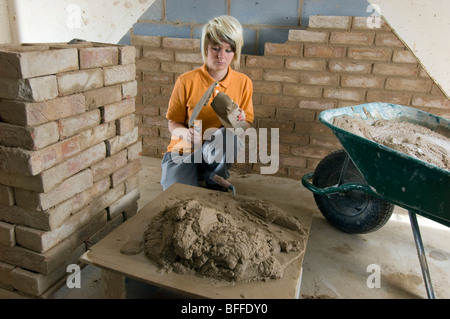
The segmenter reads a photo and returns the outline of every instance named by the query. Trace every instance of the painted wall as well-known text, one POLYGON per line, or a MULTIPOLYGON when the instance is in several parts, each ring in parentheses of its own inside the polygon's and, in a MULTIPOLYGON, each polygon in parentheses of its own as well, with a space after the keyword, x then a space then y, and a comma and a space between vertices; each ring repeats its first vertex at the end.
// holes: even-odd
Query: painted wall
POLYGON ((449 98, 450 96, 450 41, 448 40, 450 32, 450 1, 446 0, 369 0, 372 4, 377 5, 381 14, 396 33, 418 59, 430 75, 442 89, 449 98))
POLYGON ((10 24, 7 0, 0 0, 0 44, 13 42, 10 24))

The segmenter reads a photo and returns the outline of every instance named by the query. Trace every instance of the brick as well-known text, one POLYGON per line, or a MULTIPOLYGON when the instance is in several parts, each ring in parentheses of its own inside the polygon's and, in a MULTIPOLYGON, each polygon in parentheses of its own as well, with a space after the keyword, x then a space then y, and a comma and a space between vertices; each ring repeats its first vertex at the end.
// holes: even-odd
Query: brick
POLYGON ((302 54, 302 45, 300 44, 296 44, 276 43, 265 43, 265 46, 264 51, 265 55, 288 56, 301 56, 302 54))
POLYGON ((54 74, 78 69, 78 53, 77 49, 61 49, 57 50, 46 50, 30 52, 0 52, 0 77, 6 77, 18 79, 21 78, 25 79, 35 77, 54 74))
POLYGON ((80 144, 77 136, 51 145, 45 148, 35 151, 29 151, 18 148, 8 148, 0 145, 0 150, 2 154, 2 160, 0 163, 0 170, 5 170, 10 172, 29 176, 33 176, 67 159, 80 151, 80 144))
POLYGON ((116 120, 117 135, 123 135, 131 131, 135 128, 135 123, 134 114, 130 114, 116 120))
POLYGON ((132 45, 136 46, 153 47, 160 47, 162 38, 158 36, 146 36, 136 35, 132 35, 131 37, 131 41, 132 45))
POLYGON ((119 63, 122 65, 130 64, 134 64, 136 60, 136 48, 133 46, 122 46, 118 48, 119 50, 119 63))
POLYGON ((264 74, 263 79, 267 81, 287 82, 294 83, 298 82, 299 80, 299 76, 298 72, 289 71, 277 70, 267 70, 264 74))
POLYGON ((103 108, 103 120, 104 122, 108 122, 113 121, 119 118, 132 113, 135 111, 135 105, 134 98, 130 98, 132 99, 127 99, 111 104, 105 105, 103 108))
POLYGON ((15 201, 14 196, 14 192, 12 187, 9 187, 4 185, 0 185, 0 205, 9 206, 10 206, 14 205, 15 201))
POLYGON ((119 169, 112 173, 111 177, 112 183, 112 187, 115 187, 121 183, 122 183, 129 177, 137 173, 141 170, 142 166, 141 165, 140 159, 136 159, 125 166, 119 169))
POLYGON ((88 169, 72 176, 50 191, 46 193, 36 193, 19 189, 15 191, 17 205, 22 207, 39 211, 44 211, 69 198, 87 189, 93 185, 93 179, 92 172, 88 169))
POLYGON ((391 33, 377 33, 375 41, 375 44, 379 46, 399 47, 404 47, 403 43, 395 34, 391 33))
POLYGON ((56 98, 58 94, 56 76, 50 75, 40 77, 25 79, 16 79, 0 78, 0 98, 4 98, 14 100, 32 102, 39 102, 50 99, 56 98))
POLYGON ((301 73, 300 76, 300 83, 304 84, 321 85, 338 85, 339 83, 339 76, 335 74, 325 73, 319 73, 313 72, 315 73, 301 73))
POLYGON ((280 94, 281 92, 281 86, 279 83, 273 82, 264 82, 256 81, 253 83, 254 93, 259 93, 276 94, 280 94))
POLYGON ((115 171, 127 164, 127 150, 123 150, 123 151, 106 158, 99 162, 91 166, 91 170, 93 174, 93 178, 94 182, 96 182, 102 179, 111 174, 115 171))
POLYGON ((260 119, 258 122, 260 128, 266 128, 268 129, 275 128, 279 129, 280 132, 292 132, 294 127, 294 123, 293 122, 283 121, 277 121, 264 119, 260 119))
POLYGON ((143 59, 140 60, 149 59, 159 61, 174 61, 174 56, 175 56, 173 51, 156 48, 144 47, 143 50, 143 59))
MULTIPOLYGON (((83 209, 69 217, 64 223, 54 230, 50 231, 44 231, 31 228, 24 226, 16 226, 16 239, 18 244, 23 247, 42 254, 58 244, 71 235, 80 230, 88 224, 92 222, 98 214, 102 214, 102 206, 106 205, 106 203, 101 203, 98 198, 97 198, 83 209)), ((106 221, 106 216, 103 217, 106 221)))
POLYGON ((287 84, 283 85, 283 94, 286 95, 292 96, 313 97, 320 97, 322 94, 322 88, 320 87, 306 85, 294 84, 287 84))
POLYGON ((341 86, 344 87, 348 87, 369 88, 383 88, 384 82, 384 78, 376 77, 365 76, 349 75, 345 75, 341 77, 341 86))
POLYGON ((7 286, 11 287, 11 291, 13 289, 12 284, 12 279, 11 272, 15 267, 15 266, 7 264, 7 263, 0 262, 0 286, 7 286))
POLYGON ((375 36, 375 34, 373 33, 351 32, 331 32, 330 37, 330 43, 333 44, 338 44, 361 45, 369 45, 373 44, 375 36))
POLYGON ((128 178, 124 183, 125 183, 125 194, 127 194, 135 189, 139 187, 139 177, 140 173, 138 172, 128 178))
POLYGON ((366 99, 369 102, 381 102, 398 104, 405 105, 409 105, 410 101, 410 94, 403 92, 396 92, 385 90, 368 90, 367 94, 366 99))
POLYGON ((59 139, 58 126, 56 122, 51 122, 32 127, 26 127, 5 123, 0 122, 0 144, 10 147, 19 147, 28 150, 37 150, 45 147, 58 141, 59 139))
POLYGON ((122 216, 122 213, 131 207, 133 207, 135 204, 140 198, 140 192, 139 188, 135 188, 130 192, 126 194, 108 207, 107 212, 108 210, 108 220, 112 220, 118 217, 118 216, 122 216))
POLYGON ((303 70, 318 71, 323 70, 325 69, 326 61, 321 60, 305 59, 301 59, 290 58, 286 59, 286 69, 303 70))
POLYGON ((79 57, 80 69, 85 69, 116 65, 118 64, 119 60, 118 47, 109 46, 107 47, 99 47, 79 48, 79 57))
POLYGON ((416 107, 428 107, 435 108, 450 109, 450 101, 449 99, 445 97, 435 96, 429 96, 423 95, 425 96, 414 96, 412 99, 412 105, 416 107))
POLYGON ((151 82, 154 84, 170 84, 174 82, 173 74, 148 73, 144 73, 143 76, 143 81, 146 82, 151 82))
POLYGON ((298 98, 294 97, 275 95, 264 95, 262 98, 262 104, 265 105, 269 106, 282 107, 295 108, 298 104, 298 98))
POLYGON ((193 63, 203 63, 203 61, 202 57, 200 53, 195 53, 179 52, 175 52, 175 60, 176 62, 193 63))
POLYGON ((284 166, 301 167, 306 167, 306 159, 294 156, 285 156, 281 157, 280 165, 284 166))
POLYGON ((0 221, 0 245, 8 246, 11 247, 15 246, 16 242, 15 237, 15 229, 16 225, 3 222, 0 221))
POLYGON ((288 39, 288 41, 310 42, 321 43, 326 43, 328 40, 329 35, 328 32, 315 31, 309 30, 289 30, 288 39))
POLYGON ((135 160, 136 159, 140 158, 142 151, 142 142, 140 141, 137 142, 131 145, 127 148, 128 152, 127 157, 130 162, 135 160))
POLYGON ((336 149, 341 148, 342 146, 338 139, 336 137, 332 136, 311 136, 310 141, 310 145, 312 146, 316 146, 321 148, 336 149))
POLYGON ((122 101, 122 85, 114 85, 112 86, 104 87, 84 92, 83 92, 86 102, 86 109, 92 109, 116 102, 122 101))
POLYGON ((137 126, 134 130, 124 135, 119 135, 114 137, 107 140, 106 139, 107 151, 107 155, 110 156, 117 153, 121 150, 136 142, 138 139, 138 128, 137 126))
POLYGON ((90 69, 61 73, 57 75, 58 81, 58 91, 60 95, 67 95, 72 94, 79 93, 101 87, 103 86, 103 70, 100 68, 96 68, 94 69, 90 69))
POLYGON ((352 17, 346 16, 319 16, 315 15, 317 16, 310 16, 309 19, 309 28, 329 28, 344 29, 348 29, 351 27, 352 17))
POLYGON ((308 157, 320 159, 324 158, 330 151, 326 149, 321 148, 314 146, 307 145, 305 146, 298 146, 296 145, 291 147, 291 154, 297 156, 308 157))
POLYGON ((409 64, 382 63, 375 63, 373 69, 373 74, 382 75, 406 76, 417 76, 418 72, 418 68, 417 65, 409 64))
MULTIPOLYGON (((79 153, 65 161, 45 171, 40 174, 41 180, 42 178, 43 192, 48 192, 56 186, 63 182, 67 178, 79 172, 100 161, 106 157, 106 148, 105 143, 102 142, 85 150, 79 153)), ((98 181, 94 179, 94 182, 98 181)))
POLYGON ((304 54, 305 57, 324 58, 343 58, 345 54, 345 48, 343 47, 332 47, 328 46, 312 45, 305 45, 304 54))
POLYGON ((411 52, 404 50, 394 50, 392 60, 393 62, 406 63, 418 63, 417 59, 416 58, 411 52))
POLYGON ((168 62, 166 63, 162 62, 160 66, 162 72, 167 72, 181 74, 189 71, 193 69, 192 65, 183 63, 168 62))
POLYGON ((351 59, 360 60, 366 60, 385 61, 389 61, 391 56, 391 49, 379 48, 349 48, 347 53, 349 58, 351 59))
POLYGON ((0 100, 0 116, 4 122, 25 126, 34 126, 67 117, 82 113, 85 111, 85 99, 83 95, 80 94, 70 95, 71 96, 57 98, 49 100, 43 102, 33 103, 4 100, 0 100))
POLYGON ((125 99, 134 98, 137 94, 137 80, 129 82, 123 83, 122 84, 122 95, 123 99, 125 99))
POLYGON ((18 290, 34 296, 39 296, 41 295, 59 280, 67 274, 67 266, 70 264, 77 264, 79 256, 85 251, 85 245, 80 245, 71 252, 65 261, 54 270, 46 275, 17 267, 11 271, 11 275, 14 288, 18 290))
POLYGON ((302 99, 299 104, 299 108, 304 109, 318 110, 322 110, 331 109, 336 107, 334 102, 327 101, 313 100, 304 100, 302 99))
POLYGON ((59 134, 61 139, 66 139, 85 130, 92 128, 96 126, 100 123, 101 119, 100 110, 96 109, 97 110, 92 110, 79 115, 59 120, 58 122, 59 130, 59 134))
POLYGON ((108 122, 110 123, 105 123, 95 127, 89 130, 84 131, 79 134, 79 139, 80 149, 85 149, 98 143, 106 140, 116 135, 116 127, 114 122, 108 122))
POLYGON ((339 89, 325 88, 324 90, 323 97, 326 98, 342 100, 355 101, 362 101, 364 96, 363 91, 356 90, 350 89, 339 89))
POLYGON ((161 63, 159 61, 151 60, 144 58, 143 59, 137 60, 135 66, 137 71, 159 71, 161 63))
POLYGON ((273 68, 282 68, 284 63, 283 59, 281 58, 275 57, 255 56, 246 56, 246 60, 245 62, 247 67, 252 67, 273 68))
POLYGON ((24 268, 38 273, 47 274, 54 270, 67 260, 70 255, 70 244, 69 240, 66 240, 45 253, 37 253, 19 246, 10 247, 0 246, 0 259, 6 263, 24 268))
POLYGON ((84 191, 53 207, 44 212, 39 212, 43 215, 47 216, 46 220, 42 218, 42 222, 38 226, 25 224, 25 226, 48 231, 57 229, 71 216, 78 213, 82 209, 107 192, 110 188, 110 177, 101 180, 93 184, 93 186, 84 191))
POLYGON ((371 67, 372 69, 371 63, 358 62, 346 60, 332 60, 334 61, 329 61, 329 63, 328 67, 331 73, 332 72, 353 73, 362 73, 366 74, 371 72, 371 67))
POLYGON ((279 109, 278 108, 276 117, 279 119, 283 120, 287 120, 299 122, 310 122, 314 121, 315 117, 315 112, 309 110, 291 109, 279 109))
POLYGON ((309 136, 305 134, 292 133, 288 132, 280 132, 279 143, 286 144, 306 145, 309 143, 309 136))
POLYGON ((385 88, 389 90, 402 90, 406 91, 425 92, 429 92, 431 89, 432 80, 422 79, 411 79, 391 78, 387 78, 385 88))
POLYGON ((200 49, 200 39, 176 38, 163 38, 162 41, 162 48, 167 49, 175 49, 192 50, 196 50, 200 49))

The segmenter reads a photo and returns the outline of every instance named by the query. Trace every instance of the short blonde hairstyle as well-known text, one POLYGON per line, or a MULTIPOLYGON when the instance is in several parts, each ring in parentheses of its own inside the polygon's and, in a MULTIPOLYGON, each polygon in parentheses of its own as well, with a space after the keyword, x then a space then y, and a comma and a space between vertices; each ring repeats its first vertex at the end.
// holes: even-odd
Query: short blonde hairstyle
POLYGON ((208 23, 203 26, 201 42, 202 46, 202 54, 203 62, 206 63, 208 44, 217 45, 223 42, 229 43, 232 49, 235 54, 233 58, 234 69, 238 69, 240 65, 241 50, 244 43, 242 26, 236 18, 228 15, 224 15, 211 19, 208 23))

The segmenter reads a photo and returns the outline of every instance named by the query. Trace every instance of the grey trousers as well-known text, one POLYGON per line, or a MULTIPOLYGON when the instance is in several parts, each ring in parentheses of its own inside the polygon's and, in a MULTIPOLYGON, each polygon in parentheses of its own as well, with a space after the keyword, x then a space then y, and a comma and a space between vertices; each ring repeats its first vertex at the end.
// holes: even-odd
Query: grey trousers
POLYGON ((173 184, 178 183, 195 186, 201 186, 199 181, 204 180, 207 186, 216 184, 208 177, 214 173, 226 179, 230 177, 229 171, 236 160, 238 153, 243 146, 242 141, 229 129, 221 128, 214 133, 211 138, 203 143, 202 147, 190 154, 181 156, 167 151, 164 155, 161 164, 162 171, 161 180, 161 184, 164 190, 173 184))

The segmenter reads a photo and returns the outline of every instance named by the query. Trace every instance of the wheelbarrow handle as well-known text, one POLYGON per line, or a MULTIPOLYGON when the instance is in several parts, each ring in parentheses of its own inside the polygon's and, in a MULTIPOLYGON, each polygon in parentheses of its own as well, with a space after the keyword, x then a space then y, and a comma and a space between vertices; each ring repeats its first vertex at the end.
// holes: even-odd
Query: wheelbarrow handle
POLYGON ((339 186, 333 186, 322 188, 316 186, 311 182, 313 178, 314 174, 313 172, 305 174, 302 178, 302 182, 303 186, 311 191, 315 194, 320 195, 326 195, 340 193, 347 191, 355 190, 359 190, 368 193, 372 195, 376 195, 376 193, 367 185, 362 184, 354 183, 343 184, 339 186))

